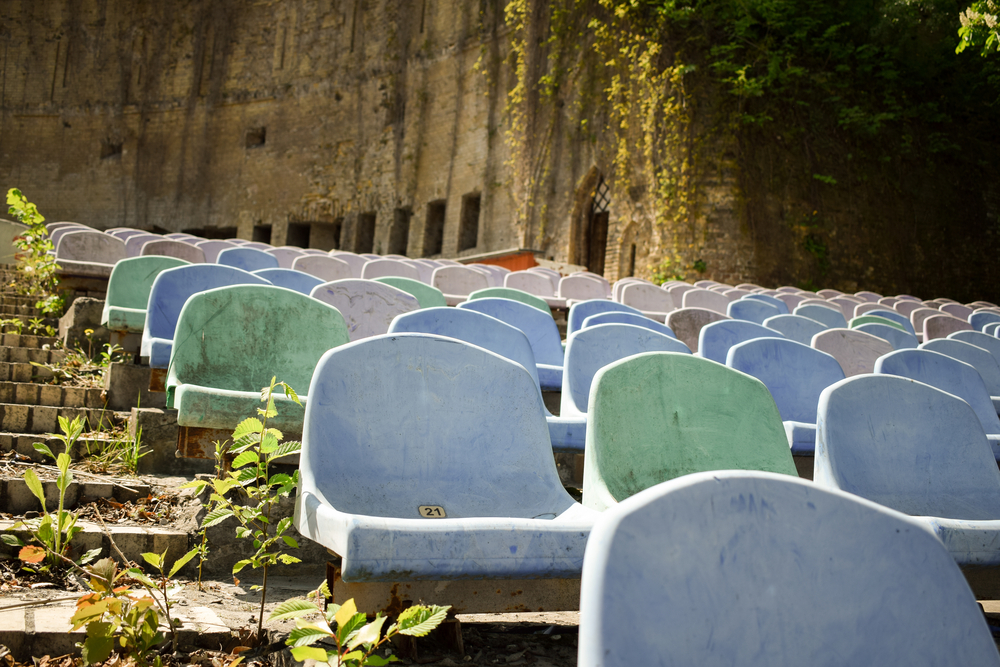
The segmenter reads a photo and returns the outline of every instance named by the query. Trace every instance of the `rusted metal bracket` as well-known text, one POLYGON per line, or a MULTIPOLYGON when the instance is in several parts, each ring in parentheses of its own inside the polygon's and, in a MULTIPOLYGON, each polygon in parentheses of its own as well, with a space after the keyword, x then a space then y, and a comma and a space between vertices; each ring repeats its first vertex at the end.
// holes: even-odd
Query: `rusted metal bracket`
POLYGON ((340 567, 335 563, 327 563, 327 580, 335 602, 339 604, 353 598, 359 612, 370 614, 380 612, 388 616, 395 616, 408 607, 421 602, 428 604, 450 605, 452 614, 556 611, 575 611, 579 609, 580 579, 542 579, 520 580, 493 579, 438 581, 383 582, 352 583, 342 581, 340 567))
POLYGON ((167 377, 167 369, 161 368, 152 368, 148 388, 150 392, 166 392, 165 381, 167 377))

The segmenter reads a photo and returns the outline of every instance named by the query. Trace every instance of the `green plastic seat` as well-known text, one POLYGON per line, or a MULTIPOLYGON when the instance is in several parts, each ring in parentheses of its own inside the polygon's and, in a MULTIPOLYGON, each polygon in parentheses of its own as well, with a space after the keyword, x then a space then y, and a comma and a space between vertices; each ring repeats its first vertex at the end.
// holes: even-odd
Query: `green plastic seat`
POLYGON ((544 299, 524 291, 512 288, 500 287, 491 287, 471 292, 467 298, 469 300, 484 298, 504 298, 518 301, 537 308, 551 315, 551 309, 544 299))
POLYGON ((861 315, 851 319, 848 327, 853 329, 864 324, 879 324, 891 326, 902 331, 906 331, 905 327, 895 321, 875 315, 861 315))
POLYGON ((443 307, 447 306, 443 293, 437 288, 419 281, 404 277, 394 276, 383 276, 373 280, 395 287, 412 295, 417 299, 420 308, 443 307))
POLYGON ((694 472, 730 469, 758 470, 798 476, 778 409, 767 387, 756 378, 707 359, 673 352, 649 352, 629 357, 604 367, 595 376, 588 409, 584 470, 583 505, 601 511, 656 484, 694 472))
POLYGON ((336 308, 293 290, 267 285, 235 285, 199 292, 187 300, 178 319, 166 382, 168 406, 178 409, 177 423, 181 426, 229 430, 247 417, 256 416, 261 388, 269 385, 272 377, 289 384, 300 396, 302 407, 283 397, 276 398, 277 417, 269 420, 269 425, 284 431, 301 433, 307 392, 318 360, 327 351, 350 341, 345 320, 336 308))
POLYGON ((155 278, 164 270, 190 264, 188 261, 172 257, 148 255, 120 260, 114 267, 109 278, 101 325, 112 331, 142 333, 144 328, 149 295, 155 278))

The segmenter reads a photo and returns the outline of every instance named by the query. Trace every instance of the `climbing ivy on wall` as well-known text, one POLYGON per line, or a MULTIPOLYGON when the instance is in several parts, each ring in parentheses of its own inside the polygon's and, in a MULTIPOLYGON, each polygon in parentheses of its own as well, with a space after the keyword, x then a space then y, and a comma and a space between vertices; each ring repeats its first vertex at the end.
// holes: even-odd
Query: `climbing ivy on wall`
MULTIPOLYGON (((556 0, 511 0, 506 16, 513 38, 512 60, 516 83, 508 97, 510 161, 524 208, 530 212, 533 194, 545 185, 548 151, 553 138, 544 122, 563 114, 578 136, 593 136, 619 202, 625 196, 649 204, 661 241, 658 260, 688 270, 706 242, 702 179, 723 142, 736 144, 736 165, 741 174, 752 174, 763 153, 781 151, 793 161, 786 188, 801 200, 801 210, 787 212, 785 226, 790 230, 802 216, 821 209, 827 192, 847 199, 863 188, 876 188, 900 198, 913 171, 974 170, 994 167, 1000 112, 1000 58, 979 58, 972 51, 956 55, 958 7, 947 0, 556 0)), ((741 183, 745 217, 776 185, 744 177, 741 183)), ((838 249, 819 230, 810 239, 828 245, 822 269, 835 281, 838 249)), ((799 252, 808 258, 816 254, 800 243, 799 252)))

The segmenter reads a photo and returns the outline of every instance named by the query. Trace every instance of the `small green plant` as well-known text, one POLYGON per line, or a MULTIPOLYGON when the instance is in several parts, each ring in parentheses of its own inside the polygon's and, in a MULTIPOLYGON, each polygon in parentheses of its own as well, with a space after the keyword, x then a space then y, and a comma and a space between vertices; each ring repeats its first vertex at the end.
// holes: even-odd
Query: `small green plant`
POLYGON ((28 225, 28 231, 14 239, 14 245, 17 250, 17 269, 19 278, 15 283, 15 289, 23 294, 36 296, 40 299, 35 306, 43 312, 49 314, 61 314, 64 306, 63 300, 57 293, 58 279, 56 272, 59 268, 52 253, 54 248, 43 223, 45 218, 39 214, 36 205, 28 201, 19 189, 11 188, 7 194, 8 213, 21 223, 28 225))
MULTIPOLYGON (((65 509, 65 493, 74 478, 70 469, 72 451, 83 430, 83 418, 78 416, 71 421, 60 415, 59 423, 62 433, 55 436, 64 444, 64 451, 56 455, 45 443, 34 443, 34 449, 55 460, 58 473, 56 483, 59 494, 58 507, 56 513, 49 513, 46 507, 44 487, 33 469, 26 470, 24 480, 28 488, 41 504, 43 514, 40 518, 16 523, 12 529, 27 528, 34 544, 26 544, 14 534, 4 534, 2 539, 8 545, 21 547, 18 558, 26 563, 25 569, 38 572, 51 572, 55 567, 66 563, 73 564, 68 555, 70 541, 83 528, 77 525, 77 514, 65 509)), ((87 551, 75 564, 80 565, 87 563, 99 554, 100 548, 87 551)))
POLYGON ((119 430, 114 431, 113 435, 109 438, 86 443, 86 448, 84 461, 88 469, 94 472, 132 475, 137 474, 139 460, 152 452, 149 448, 143 449, 141 442, 143 430, 139 427, 134 438, 119 430))
MULTIPOLYGON (((54 383, 74 386, 99 388, 104 386, 105 376, 111 364, 123 361, 125 357, 121 346, 106 344, 97 357, 92 357, 93 342, 88 335, 88 347, 91 349, 85 352, 79 346, 74 349, 67 349, 63 359, 57 362, 45 363, 31 361, 32 366, 46 369, 52 373, 54 383)), ((88 329, 91 334, 94 332, 88 329)))
MULTIPOLYGON (((181 590, 181 586, 172 584, 171 578, 196 555, 196 550, 192 550, 175 562, 169 572, 165 572, 166 554, 142 553, 143 559, 160 573, 156 582, 136 566, 122 571, 111 557, 103 559, 85 569, 92 592, 77 600, 77 610, 71 620, 73 631, 86 626, 87 639, 80 645, 84 664, 89 665, 103 662, 116 650, 130 658, 140 667, 148 664, 149 653, 166 639, 159 629, 162 614, 171 637, 172 649, 176 653, 178 639, 176 631, 177 621, 171 617, 172 596, 181 590), (145 591, 130 590, 127 586, 115 587, 116 582, 127 576, 141 583, 145 591)), ((152 663, 158 667, 162 662, 157 655, 152 663)))
POLYGON ((298 485, 298 470, 291 475, 283 473, 270 474, 270 467, 277 459, 299 452, 302 444, 296 441, 282 442, 284 436, 279 430, 267 427, 267 420, 277 415, 274 399, 275 392, 279 390, 296 403, 302 405, 291 386, 272 378, 270 385, 261 390, 261 400, 267 407, 257 410, 260 419, 251 417, 240 423, 233 433, 231 447, 217 444, 217 475, 213 481, 197 480, 181 488, 196 488, 198 493, 211 487, 211 505, 200 526, 203 530, 221 523, 233 516, 237 521, 236 537, 251 539, 256 552, 249 558, 236 562, 233 568, 234 576, 247 566, 263 569, 263 583, 250 588, 261 592, 257 635, 262 636, 268 567, 277 563, 292 564, 301 560, 284 552, 285 548, 299 548, 296 540, 286 533, 291 526, 292 517, 285 517, 275 523, 270 520, 273 508, 298 485), (245 504, 228 497, 231 492, 238 492, 245 504), (225 462, 231 454, 235 456, 226 471, 225 462))
POLYGON ((324 613, 321 602, 330 597, 330 590, 325 582, 305 599, 289 600, 277 606, 267 620, 295 619, 296 627, 286 641, 294 658, 299 662, 309 659, 335 667, 356 667, 367 666, 378 667, 399 660, 394 654, 386 657, 375 654, 376 650, 388 642, 397 634, 416 637, 425 636, 444 621, 450 607, 414 605, 400 613, 395 623, 390 624, 383 634, 382 629, 387 619, 379 614, 369 623, 366 614, 358 612, 353 598, 341 605, 331 604, 324 613), (314 645, 320 641, 333 642, 330 648, 314 645), (319 617, 317 622, 306 620, 307 617, 319 617))
POLYGON ((2 326, 5 333, 13 329, 13 333, 20 335, 22 332, 24 326, 24 322, 17 318, 13 318, 9 319, 0 319, 0 326, 2 326))

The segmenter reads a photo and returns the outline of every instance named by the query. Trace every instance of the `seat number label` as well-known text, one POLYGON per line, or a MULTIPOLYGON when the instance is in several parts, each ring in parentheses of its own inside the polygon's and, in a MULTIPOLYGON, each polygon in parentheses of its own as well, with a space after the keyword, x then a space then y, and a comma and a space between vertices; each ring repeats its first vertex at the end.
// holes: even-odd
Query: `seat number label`
POLYGON ((444 508, 440 506, 419 506, 418 511, 421 517, 428 518, 445 518, 446 514, 444 508))

